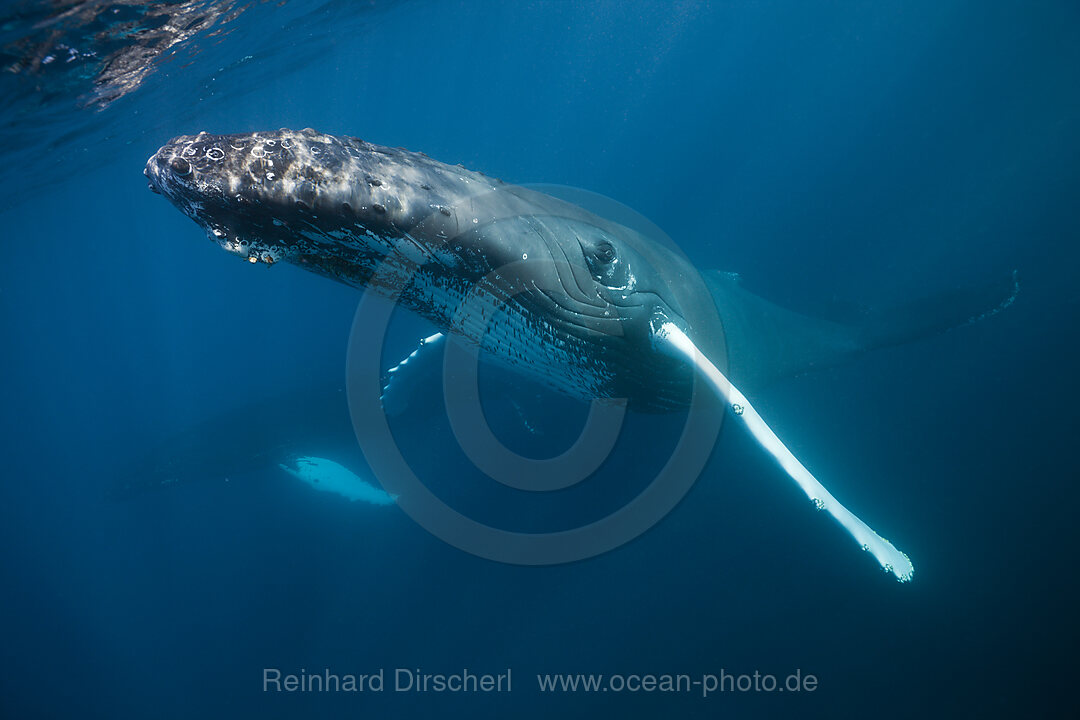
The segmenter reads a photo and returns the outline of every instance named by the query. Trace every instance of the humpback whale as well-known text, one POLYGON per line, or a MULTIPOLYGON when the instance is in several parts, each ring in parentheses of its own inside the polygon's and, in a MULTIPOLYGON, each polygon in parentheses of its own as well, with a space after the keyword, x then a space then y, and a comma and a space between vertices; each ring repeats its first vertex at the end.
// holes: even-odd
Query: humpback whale
POLYGON ((1013 302, 1016 280, 949 296, 850 325, 812 318, 784 309, 743 289, 732 275, 699 272, 681 253, 637 231, 552 196, 431 159, 424 154, 316 132, 283 130, 248 134, 179 136, 150 157, 144 170, 151 190, 163 195, 205 230, 210 240, 251 264, 287 262, 345 284, 390 297, 447 332, 466 339, 496 360, 559 391, 582 399, 625 398, 633 409, 660 413, 688 406, 700 381, 821 510, 828 512, 889 573, 904 582, 915 572, 910 559, 837 501, 779 439, 748 399, 770 380, 843 361, 867 350, 899 343, 985 317, 1013 302))

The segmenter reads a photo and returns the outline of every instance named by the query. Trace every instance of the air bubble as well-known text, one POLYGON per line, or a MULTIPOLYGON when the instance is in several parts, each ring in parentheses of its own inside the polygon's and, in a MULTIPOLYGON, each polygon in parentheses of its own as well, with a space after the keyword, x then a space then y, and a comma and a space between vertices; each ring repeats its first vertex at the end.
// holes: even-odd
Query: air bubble
POLYGON ((527 253, 523 253, 522 256, 522 260, 526 260, 528 259, 528 255, 527 253))

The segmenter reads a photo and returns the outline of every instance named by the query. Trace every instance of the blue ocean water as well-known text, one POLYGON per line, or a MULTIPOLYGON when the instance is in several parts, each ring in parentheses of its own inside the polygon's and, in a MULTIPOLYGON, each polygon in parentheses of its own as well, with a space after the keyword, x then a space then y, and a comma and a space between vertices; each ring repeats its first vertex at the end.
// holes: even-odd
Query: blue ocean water
MULTIPOLYGON (((4 19, 3 199, 4 261, 0 266, 2 480, 0 484, 0 714, 4 717, 517 717, 1002 716, 1058 714, 1075 707, 1077 476, 1073 455, 1080 356, 1076 202, 1080 194, 1080 10, 1072 3, 939 2, 521 3, 415 2, 199 3, 168 21, 126 3, 14 4, 4 19), (749 289, 808 313, 834 313, 850 303, 878 307, 1019 272, 1023 288, 1014 305, 994 318, 773 386, 753 400, 794 451, 842 500, 913 557, 914 582, 898 585, 802 496, 745 435, 726 427, 700 479, 671 514, 634 541, 596 558, 542 568, 493 563, 445 545, 396 508, 353 505, 247 461, 259 422, 365 472, 343 409, 310 389, 341 383, 358 292, 292 267, 249 267, 209 243, 194 224, 145 187, 145 159, 173 135, 309 127, 410 149, 517 183, 554 183, 587 189, 626 204, 658 225, 701 267, 739 272, 749 289), (814 675, 817 688, 796 692, 541 692, 537 674, 718 675, 814 675), (386 673, 384 693, 267 692, 264 669, 293 673, 386 673), (393 692, 396 668, 432 673, 513 673, 511 692, 393 692), (196 470, 169 487, 117 497, 116 488, 147 473, 141 459, 163 444, 196 470), (191 28, 148 41, 154 52, 109 55, 155 28, 191 28)), ((471 495, 479 482, 428 389, 394 427, 397 438, 445 495, 494 524, 498 510, 471 495)), ((599 489, 538 520, 583 521, 630 498, 665 459, 678 425, 645 417, 613 456, 599 489)), ((556 453, 573 439, 581 408, 522 384, 524 409, 508 433, 534 453, 556 453)), ((431 330, 412 318, 396 318, 383 356, 390 366, 431 330)))

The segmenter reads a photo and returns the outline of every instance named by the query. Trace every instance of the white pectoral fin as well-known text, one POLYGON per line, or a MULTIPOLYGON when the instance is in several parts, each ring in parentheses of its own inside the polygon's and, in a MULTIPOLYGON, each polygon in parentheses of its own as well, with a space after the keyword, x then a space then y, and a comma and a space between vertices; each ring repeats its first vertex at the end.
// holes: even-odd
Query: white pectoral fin
POLYGON ((738 389, 734 387, 713 363, 701 353, 687 335, 673 323, 665 323, 655 331, 655 337, 665 350, 690 362, 720 397, 724 398, 738 420, 742 421, 753 436, 776 460, 819 509, 827 511, 841 524, 863 549, 869 551, 887 572, 891 573, 901 582, 912 580, 914 569, 910 559, 837 501, 785 446, 738 389))
POLYGON ((441 347, 445 337, 442 333, 437 333, 421 340, 417 348, 409 355, 396 365, 388 370, 385 376, 382 393, 380 399, 385 412, 392 416, 400 415, 407 408, 409 400, 409 375, 422 373, 429 368, 434 375, 438 367, 436 363, 441 361, 441 356, 437 348, 441 347))

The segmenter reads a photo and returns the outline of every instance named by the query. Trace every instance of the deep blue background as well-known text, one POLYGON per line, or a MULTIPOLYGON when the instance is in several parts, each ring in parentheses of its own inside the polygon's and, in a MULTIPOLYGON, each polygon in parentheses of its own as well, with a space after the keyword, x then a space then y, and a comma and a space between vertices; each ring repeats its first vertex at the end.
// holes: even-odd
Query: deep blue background
POLYGON ((592 716, 606 708, 628 717, 793 714, 808 716, 1014 715, 1074 707, 1077 476, 1075 446, 1080 293, 1075 288, 1080 155, 1080 14, 1075 3, 969 2, 890 3, 409 3, 354 12, 338 2, 283 30, 282 10, 260 6, 236 21, 237 32, 187 65, 166 64, 143 88, 101 112, 72 111, 70 123, 95 128, 41 154, 41 165, 4 167, 5 184, 29 187, 1 215, 4 253, 0 269, 3 399, 0 405, 0 713, 5 717, 469 716, 592 716), (739 271, 752 289, 810 312, 846 299, 876 306, 1021 270, 1025 288, 1014 308, 985 322, 775 387, 756 400, 762 413, 837 496, 912 555, 917 578, 903 587, 882 574, 739 433, 725 432, 706 471, 684 502, 653 531, 609 555, 567 566, 523 569, 479 560, 439 543, 397 510, 350 506, 280 477, 183 487, 121 503, 102 497, 130 457, 168 433, 277 389, 340 374, 357 292, 290 267, 250 268, 212 246, 191 222, 147 190, 140 172, 147 156, 175 133, 246 131, 306 126, 412 149, 516 182, 555 182, 587 188, 626 203, 662 226, 701 267, 739 271), (260 693, 260 669, 515 668, 515 693, 507 696, 270 696, 260 693), (537 695, 535 672, 719 672, 814 672, 821 688, 810 696, 537 695))

